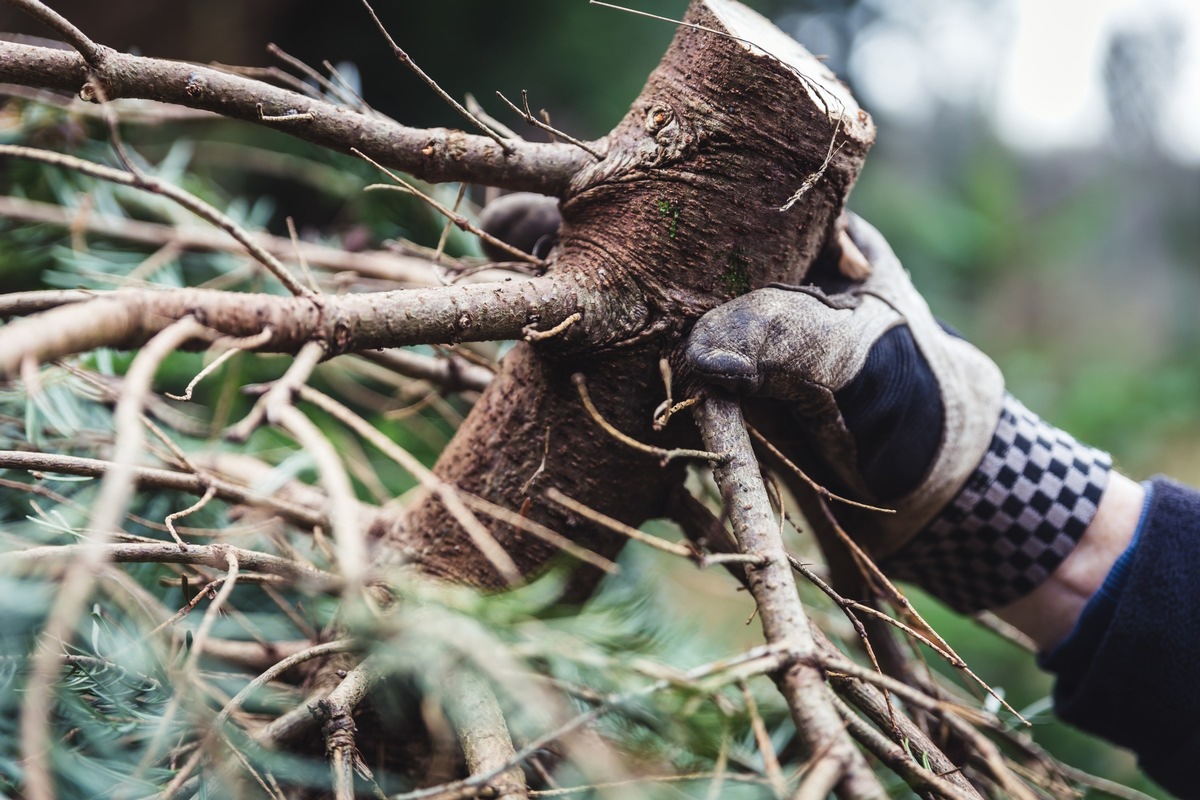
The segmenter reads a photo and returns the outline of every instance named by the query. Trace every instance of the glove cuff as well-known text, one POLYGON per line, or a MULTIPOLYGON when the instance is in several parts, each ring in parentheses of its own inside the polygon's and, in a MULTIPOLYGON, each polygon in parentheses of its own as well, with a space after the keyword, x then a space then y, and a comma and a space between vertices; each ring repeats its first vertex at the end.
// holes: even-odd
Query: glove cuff
POLYGON ((912 581, 964 614, 1011 604, 1041 584, 1069 555, 1094 517, 1111 469, 1110 455, 1080 443, 1068 434, 1046 423, 1005 392, 1000 419, 984 457, 956 497, 936 515, 920 534, 880 565, 892 577, 912 581))

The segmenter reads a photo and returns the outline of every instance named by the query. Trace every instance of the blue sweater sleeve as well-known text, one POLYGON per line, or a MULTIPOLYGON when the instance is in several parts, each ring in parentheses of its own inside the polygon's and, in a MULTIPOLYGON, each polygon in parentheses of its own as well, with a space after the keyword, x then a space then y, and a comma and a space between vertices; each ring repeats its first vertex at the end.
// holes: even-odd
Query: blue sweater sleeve
POLYGON ((1057 713, 1064 720, 1136 752, 1145 773, 1181 798, 1200 798, 1196 767, 1200 760, 1200 612, 1200 493, 1161 477, 1153 480, 1134 541, 1114 566, 1100 591, 1088 602, 1072 635, 1041 659, 1042 666, 1057 675, 1054 696, 1057 713))

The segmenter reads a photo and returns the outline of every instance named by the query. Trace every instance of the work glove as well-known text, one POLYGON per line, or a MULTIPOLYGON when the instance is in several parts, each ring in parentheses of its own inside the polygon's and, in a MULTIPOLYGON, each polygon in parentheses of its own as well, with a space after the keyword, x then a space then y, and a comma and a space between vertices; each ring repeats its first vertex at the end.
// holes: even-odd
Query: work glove
POLYGON ((853 215, 847 220, 847 233, 871 267, 864 281, 759 289, 712 310, 697 322, 687 341, 686 361, 704 381, 748 397, 772 398, 787 407, 829 489, 863 503, 895 510, 891 514, 832 504, 844 527, 891 577, 913 581, 963 613, 1001 607, 1021 598, 1048 577, 1072 550, 1095 514, 1112 465, 1109 456, 1050 426, 1005 392, 999 368, 975 347, 938 324, 882 235, 853 215))

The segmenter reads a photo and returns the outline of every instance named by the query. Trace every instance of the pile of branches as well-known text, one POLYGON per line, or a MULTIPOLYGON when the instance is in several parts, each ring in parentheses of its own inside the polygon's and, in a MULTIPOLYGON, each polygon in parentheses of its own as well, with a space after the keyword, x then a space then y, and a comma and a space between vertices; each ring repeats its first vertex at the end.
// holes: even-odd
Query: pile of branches
MULTIPOLYGON (((0 471, 3 599, 0 787, 23 798, 249 796, 440 798, 656 795, 659 785, 709 797, 883 798, 906 786, 926 797, 1071 797, 1102 782, 1056 762, 837 526, 822 497, 731 400, 709 396, 679 369, 678 346, 693 319, 720 302, 771 280, 802 275, 826 245, 874 130, 825 68, 733 0, 697 0, 664 61, 623 123, 602 141, 528 142, 483 112, 450 101, 476 133, 408 128, 372 110, 345 80, 280 55, 284 67, 251 74, 115 53, 36 0, 13 2, 56 30, 69 49, 0 42, 0 80, 8 84, 4 255, 0 273, 34 287, 0 295, 0 471), (273 138, 235 148, 234 173, 285 173, 326 194, 379 190, 353 200, 366 219, 382 207, 431 239, 348 248, 362 230, 267 234, 270 207, 238 200, 189 170, 207 151, 181 138, 164 153, 156 134, 217 115, 274 129, 273 138), (563 197, 560 243, 543 259, 480 231, 468 183, 563 197), (790 150, 757 146, 752 129, 736 159, 778 158, 772 171, 699 170, 720 125, 755 109, 754 91, 799 97, 790 150), (664 597, 663 578, 688 586, 696 569, 726 604, 744 586, 764 629, 761 642, 685 623, 664 597), (813 527, 844 543, 877 601, 844 598, 816 561, 813 527), (769 175, 784 191, 760 209, 736 181, 769 175), (725 80, 745 107, 718 108, 700 94, 725 80), (807 524, 756 455, 752 439, 789 491, 806 499, 807 524), (934 676, 919 654, 945 661, 962 685, 934 676), (505 260, 480 258, 476 235, 505 260)), ((547 131, 526 100, 512 107, 524 122, 547 131)), ((399 61, 426 77, 389 36, 399 61)))

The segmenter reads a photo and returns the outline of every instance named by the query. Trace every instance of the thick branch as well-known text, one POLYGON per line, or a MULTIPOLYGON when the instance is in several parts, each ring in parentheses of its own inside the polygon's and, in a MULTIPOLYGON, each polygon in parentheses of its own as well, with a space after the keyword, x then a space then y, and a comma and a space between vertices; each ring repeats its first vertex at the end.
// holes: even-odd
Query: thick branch
MULTIPOLYGON (((344 108, 259 81, 198 65, 130 55, 102 47, 91 72, 102 83, 108 99, 142 98, 216 112, 227 117, 263 124, 310 142, 344 153, 353 146, 379 162, 431 182, 465 181, 560 195, 580 167, 593 161, 589 155, 568 144, 545 144, 516 141, 508 143, 509 154, 490 138, 444 129, 420 129, 403 126, 382 116, 344 108)), ((0 82, 79 93, 88 75, 88 65, 74 52, 0 41, 0 82)))
POLYGON ((819 761, 829 759, 839 764, 843 777, 838 786, 841 797, 882 798, 887 794, 872 776, 860 752, 849 739, 818 665, 819 655, 809 628, 808 618, 800 601, 788 559, 737 402, 722 398, 708 398, 699 408, 697 418, 707 448, 730 455, 729 461, 713 470, 742 552, 761 557, 761 561, 744 565, 749 587, 754 597, 768 643, 786 647, 793 660, 777 678, 807 752, 819 761))
POLYGON ((106 346, 124 349, 139 347, 172 322, 188 315, 224 336, 244 337, 270 330, 270 338, 256 349, 268 352, 295 352, 308 341, 322 341, 330 353, 408 345, 521 338, 527 325, 550 326, 581 310, 588 317, 584 287, 567 277, 545 277, 520 281, 336 296, 288 297, 194 289, 170 291, 127 290, 115 292, 84 303, 76 303, 10 323, 0 331, 0 376, 14 376, 25 358, 42 362, 106 346))

